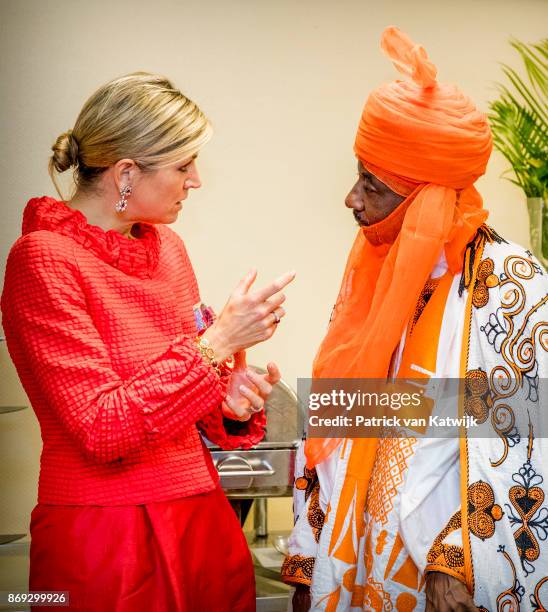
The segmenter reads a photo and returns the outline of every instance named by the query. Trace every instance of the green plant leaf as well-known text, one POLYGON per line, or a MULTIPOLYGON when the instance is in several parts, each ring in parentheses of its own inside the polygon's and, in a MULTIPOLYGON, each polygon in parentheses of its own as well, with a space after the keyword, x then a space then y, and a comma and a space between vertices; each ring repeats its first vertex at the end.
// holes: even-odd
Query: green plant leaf
POLYGON ((499 98, 489 104, 490 109, 489 118, 492 127, 494 147, 507 159, 511 167, 503 176, 524 190, 527 197, 544 197, 548 192, 548 65, 548 39, 529 45, 514 39, 509 42, 521 57, 525 71, 525 79, 511 66, 503 64, 502 69, 510 84, 498 84, 499 98), (508 173, 513 173, 513 179, 508 173))

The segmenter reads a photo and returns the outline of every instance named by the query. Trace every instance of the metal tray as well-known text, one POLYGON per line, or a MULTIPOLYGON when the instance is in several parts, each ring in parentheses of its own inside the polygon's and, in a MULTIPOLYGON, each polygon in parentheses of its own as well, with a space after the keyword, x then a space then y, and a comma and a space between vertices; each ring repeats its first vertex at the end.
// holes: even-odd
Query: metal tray
POLYGON ((221 478, 221 485, 228 498, 245 498, 279 496, 290 496, 292 492, 296 451, 292 448, 287 449, 256 449, 241 451, 213 451, 212 456, 214 464, 221 478))

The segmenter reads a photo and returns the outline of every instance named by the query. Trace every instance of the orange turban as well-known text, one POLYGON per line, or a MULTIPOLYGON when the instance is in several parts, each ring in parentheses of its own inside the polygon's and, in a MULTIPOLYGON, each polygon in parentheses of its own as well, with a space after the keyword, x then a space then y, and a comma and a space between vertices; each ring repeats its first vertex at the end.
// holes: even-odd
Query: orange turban
MULTIPOLYGON (((380 86, 369 96, 361 117, 354 148, 357 157, 370 172, 406 199, 390 216, 404 214, 400 229, 391 240, 381 244, 370 237, 383 234, 374 228, 390 222, 390 218, 372 226, 361 228, 350 253, 340 291, 327 334, 318 351, 313 368, 313 378, 387 378, 391 360, 414 309, 421 291, 443 251, 453 275, 461 271, 465 247, 487 217, 481 197, 472 184, 485 172, 492 147, 491 135, 487 119, 456 86, 437 83, 437 71, 422 46, 414 44, 408 36, 395 27, 389 27, 382 33, 381 46, 398 70, 413 81, 397 81, 380 86)), ((340 440, 308 438, 305 449, 309 468, 322 461, 340 440)), ((362 477, 367 479, 374 460, 377 441, 372 438, 357 441, 367 446, 362 477)))

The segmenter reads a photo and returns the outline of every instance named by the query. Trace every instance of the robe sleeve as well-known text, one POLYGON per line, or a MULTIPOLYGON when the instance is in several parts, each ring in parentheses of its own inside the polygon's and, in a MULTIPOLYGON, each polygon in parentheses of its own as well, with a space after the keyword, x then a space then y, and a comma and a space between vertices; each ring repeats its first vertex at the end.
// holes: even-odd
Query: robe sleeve
POLYGON ((447 524, 436 537, 426 557, 426 565, 424 571, 425 574, 429 572, 439 572, 447 574, 466 584, 464 565, 464 552, 462 536, 462 527, 461 510, 459 509, 450 519, 447 524))
POLYGON ((453 544, 458 545, 456 530, 451 528, 454 524, 453 518, 457 513, 461 504, 460 491, 459 439, 422 438, 417 444, 413 458, 408 470, 403 488, 400 494, 400 533, 406 548, 420 572, 431 571, 442 571, 443 563, 440 554, 436 556, 435 551, 443 549, 449 554, 451 549, 445 548, 453 544))
POLYGON ((281 572, 282 580, 289 584, 302 584, 310 586, 312 581, 312 575, 320 537, 325 518, 325 514, 320 504, 320 482, 315 469, 309 470, 306 466, 304 454, 304 440, 297 452, 293 498, 294 507, 295 525, 288 542, 289 552, 282 566, 281 572))

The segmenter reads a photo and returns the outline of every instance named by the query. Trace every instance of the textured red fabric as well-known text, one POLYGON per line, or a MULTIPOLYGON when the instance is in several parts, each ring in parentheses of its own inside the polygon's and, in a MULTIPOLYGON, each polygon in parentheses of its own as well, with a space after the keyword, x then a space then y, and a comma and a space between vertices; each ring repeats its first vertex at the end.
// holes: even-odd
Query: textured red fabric
POLYGON ((138 504, 173 499, 210 491, 216 487, 219 479, 198 430, 200 423, 213 441, 227 448, 255 445, 264 436, 264 414, 253 417, 247 430, 234 439, 225 431, 220 406, 227 384, 202 359, 192 340, 198 333, 192 307, 201 301, 193 271, 182 240, 166 226, 138 225, 137 240, 131 240, 112 230, 107 232, 88 224, 84 216, 61 202, 45 197, 30 200, 24 212, 23 235, 14 245, 8 258, 2 301, 3 323, 10 354, 40 423, 43 442, 38 501, 45 504, 108 505, 138 504))
MULTIPOLYGON (((70 609, 80 612, 251 612, 255 610, 255 583, 251 556, 235 514, 221 489, 212 492, 171 501, 135 506, 102 507, 92 506, 58 506, 38 505, 32 513, 30 589, 69 591, 70 609)), ((54 607, 47 610, 66 611, 67 607, 54 607)))

